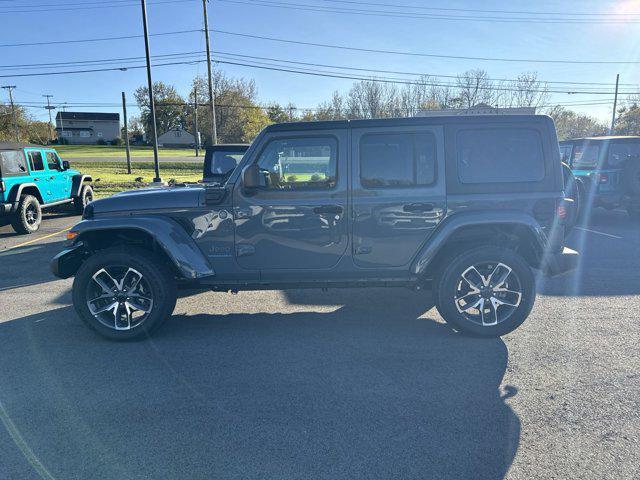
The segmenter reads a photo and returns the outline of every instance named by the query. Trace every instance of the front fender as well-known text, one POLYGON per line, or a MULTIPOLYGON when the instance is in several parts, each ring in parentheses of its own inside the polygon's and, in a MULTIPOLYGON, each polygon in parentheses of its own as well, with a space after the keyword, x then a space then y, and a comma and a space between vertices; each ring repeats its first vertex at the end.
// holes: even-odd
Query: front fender
POLYGON ((423 275, 439 251, 450 241, 455 239, 455 234, 463 228, 471 226, 514 225, 525 227, 531 232, 538 245, 540 252, 544 251, 547 241, 546 236, 539 224, 533 217, 524 213, 515 212, 465 212, 455 214, 443 221, 419 252, 411 267, 412 274, 423 275))
POLYGON ((179 224, 171 218, 158 216, 132 216, 130 217, 120 217, 98 218, 82 221, 72 228, 72 232, 77 232, 77 241, 82 241, 88 232, 103 232, 106 236, 109 230, 117 230, 124 229, 141 231, 146 233, 156 241, 186 279, 197 279, 202 277, 214 275, 215 273, 209 262, 197 246, 195 242, 179 224))
POLYGON ((89 175, 81 174, 77 174, 72 177, 72 183, 71 196, 76 197, 80 195, 82 187, 85 182, 91 182, 93 178, 89 175))

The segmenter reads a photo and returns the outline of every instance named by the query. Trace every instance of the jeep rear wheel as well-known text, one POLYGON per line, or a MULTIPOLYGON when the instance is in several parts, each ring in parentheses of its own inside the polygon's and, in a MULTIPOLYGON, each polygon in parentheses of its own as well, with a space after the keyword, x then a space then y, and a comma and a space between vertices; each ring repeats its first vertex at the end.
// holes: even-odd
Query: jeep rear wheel
POLYGON ((74 209, 76 213, 80 215, 84 212, 84 208, 93 200, 94 196, 92 186, 88 185, 83 186, 79 196, 74 199, 74 209))
POLYGON ((451 327, 461 332, 484 337, 494 337, 506 334, 514 330, 523 323, 532 309, 536 294, 534 276, 529 266, 521 256, 510 250, 497 247, 488 246, 474 249, 459 256, 444 270, 437 283, 436 306, 440 314, 451 327))
POLYGON ((37 198, 31 195, 21 195, 16 211, 11 221, 11 225, 16 232, 20 234, 30 234, 36 232, 40 226, 42 218, 41 206, 37 198))
POLYGON ((159 327, 171 314, 175 306, 176 296, 175 280, 171 272, 158 257, 144 250, 135 248, 113 248, 96 253, 84 262, 78 271, 73 284, 73 302, 77 313, 86 324, 103 336, 113 340, 131 340, 148 336, 159 327))

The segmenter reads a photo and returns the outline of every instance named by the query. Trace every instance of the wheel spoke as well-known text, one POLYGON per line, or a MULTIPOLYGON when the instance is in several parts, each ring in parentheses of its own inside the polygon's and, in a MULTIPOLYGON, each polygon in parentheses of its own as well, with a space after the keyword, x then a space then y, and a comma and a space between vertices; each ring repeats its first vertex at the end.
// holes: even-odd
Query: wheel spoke
POLYGON ((483 326, 492 326, 498 323, 497 313, 497 309, 493 302, 495 301, 492 297, 491 301, 487 302, 483 300, 482 308, 480 309, 481 313, 482 322, 483 326))
POLYGON ((114 312, 114 326, 116 330, 129 330, 131 327, 131 311, 129 307, 126 303, 118 304, 114 312), (122 324, 124 319, 124 326, 122 324))
POLYGON ((131 268, 129 268, 125 274, 121 282, 122 288, 125 288, 128 292, 132 292, 136 289, 143 277, 139 272, 131 268), (129 281, 132 281, 131 285, 128 284, 129 281))
POLYGON ((459 298, 456 298, 456 306, 460 312, 466 312, 474 308, 478 308, 478 306, 482 300, 482 298, 478 292, 471 292, 459 298), (464 304, 461 304, 462 301, 464 301, 464 304))
POLYGON ((515 307, 519 306, 522 296, 521 292, 516 291, 503 288, 497 288, 493 291, 501 296, 497 297, 493 296, 498 303, 498 305, 506 305, 510 306, 515 307))
POLYGON ((106 293, 110 293, 121 290, 121 285, 103 268, 94 274, 92 278, 102 289, 106 293), (101 277, 106 277, 106 281, 101 277), (110 286, 107 282, 111 282, 110 286))
POLYGON ((141 311, 145 313, 149 313, 152 309, 152 305, 151 300, 143 297, 129 297, 129 300, 125 304, 131 309, 141 311), (149 303, 147 306, 136 299, 142 299, 149 303))
POLYGON ((512 269, 506 265, 502 263, 498 263, 488 277, 488 286, 491 286, 493 288, 501 287, 512 272, 512 269))
POLYGON ((461 276, 464 281, 476 292, 480 291, 480 287, 484 285, 485 279, 478 271, 475 267, 476 266, 472 266, 463 272, 461 276))
POLYGON ((87 304, 90 310, 93 315, 98 315, 105 312, 112 310, 114 310, 114 316, 115 314, 116 309, 117 311, 118 304, 117 302, 114 302, 98 308, 93 307, 91 304, 87 304))

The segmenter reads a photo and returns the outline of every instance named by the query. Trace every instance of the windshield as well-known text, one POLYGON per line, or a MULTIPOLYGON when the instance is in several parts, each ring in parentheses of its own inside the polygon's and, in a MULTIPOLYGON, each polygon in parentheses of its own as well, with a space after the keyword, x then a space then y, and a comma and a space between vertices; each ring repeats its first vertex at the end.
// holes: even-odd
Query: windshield
POLYGON ((14 176, 27 174, 27 169, 25 160, 22 151, 16 150, 11 150, 7 151, 0 151, 0 176, 14 176))
POLYGON ((581 169, 592 169, 597 167, 598 165, 600 153, 600 145, 596 143, 583 143, 574 146, 573 155, 572 168, 581 169))

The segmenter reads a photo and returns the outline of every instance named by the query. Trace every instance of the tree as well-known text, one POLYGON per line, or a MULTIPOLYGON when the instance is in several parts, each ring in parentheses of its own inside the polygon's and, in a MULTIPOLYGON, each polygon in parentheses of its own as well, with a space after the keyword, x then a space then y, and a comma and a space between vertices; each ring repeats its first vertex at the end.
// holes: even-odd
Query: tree
POLYGON ((506 85, 510 90, 506 96, 506 102, 505 106, 510 107, 541 107, 547 104, 550 96, 548 89, 548 85, 539 80, 536 72, 527 72, 519 74, 515 80, 506 85))
POLYGON ((270 122, 275 123, 281 123, 289 121, 289 115, 285 109, 280 105, 276 103, 272 103, 267 106, 266 113, 268 117, 270 122))
MULTIPOLYGON (((184 98, 180 96, 174 86, 160 81, 154 82, 153 87, 156 115, 156 123, 158 135, 161 135, 166 132, 173 129, 187 129, 187 123, 188 109, 184 98)), ((142 86, 135 90, 134 96, 141 111, 141 120, 144 126, 144 129, 147 134, 147 140, 152 141, 152 120, 149 106, 148 87, 142 86)))
POLYGON ((573 138, 577 138, 589 136, 605 134, 607 130, 606 126, 592 117, 586 115, 582 115, 558 105, 556 105, 547 112, 554 120, 559 140, 573 138))
POLYGON ((636 99, 632 99, 629 105, 621 107, 618 111, 614 129, 614 133, 620 135, 640 135, 640 105, 636 99))
POLYGON ((465 72, 457 77, 458 99, 459 97, 462 108, 471 108, 481 103, 492 105, 496 105, 496 92, 494 84, 489 78, 488 74, 485 70, 477 69, 473 69, 465 72))

